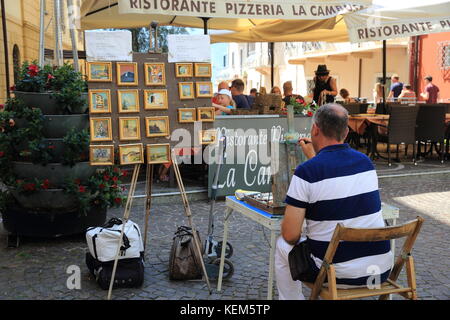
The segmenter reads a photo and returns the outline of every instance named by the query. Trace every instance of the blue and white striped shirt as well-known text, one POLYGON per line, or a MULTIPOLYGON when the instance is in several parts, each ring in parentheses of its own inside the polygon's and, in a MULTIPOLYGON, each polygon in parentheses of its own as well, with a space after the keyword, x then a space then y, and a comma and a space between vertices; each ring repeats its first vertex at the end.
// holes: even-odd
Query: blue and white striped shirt
MULTIPOLYGON (((315 157, 298 166, 292 179, 285 202, 290 205, 306 209, 306 232, 307 240, 317 267, 321 267, 322 261, 337 224, 342 223, 345 227, 358 228, 377 228, 385 226, 382 216, 377 174, 369 158, 365 155, 350 148, 348 144, 340 144, 323 148, 315 157)), ((337 284, 356 286, 365 285, 369 277, 374 275, 373 270, 379 270, 381 283, 386 280, 392 267, 392 254, 389 241, 367 242, 349 242, 341 241, 339 245, 333 260, 336 271, 337 284)))

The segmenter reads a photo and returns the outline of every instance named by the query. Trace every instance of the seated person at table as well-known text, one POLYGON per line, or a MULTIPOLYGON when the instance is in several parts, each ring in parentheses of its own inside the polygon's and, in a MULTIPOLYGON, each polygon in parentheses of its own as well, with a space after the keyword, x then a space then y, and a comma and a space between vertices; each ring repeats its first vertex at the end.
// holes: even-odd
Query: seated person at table
POLYGON ((232 95, 232 99, 235 101, 237 110, 238 109, 250 109, 249 101, 246 95, 243 94, 245 87, 245 86, 244 82, 240 79, 236 79, 232 81, 231 88, 230 90, 232 95))
MULTIPOLYGON (((317 110, 312 119, 311 138, 300 138, 299 143, 308 160, 297 167, 291 181, 285 201, 287 205, 281 225, 281 235, 277 241, 275 257, 275 272, 279 298, 293 300, 304 299, 301 282, 292 280, 287 256, 295 244, 306 239, 313 261, 309 269, 313 279, 317 277, 324 256, 337 224, 341 223, 350 228, 379 228, 385 226, 382 214, 377 174, 371 160, 365 155, 351 148, 343 142, 348 132, 348 114, 345 108, 336 104, 326 104, 317 110), (302 226, 306 222, 305 235, 302 234, 302 226)), ((367 286, 374 277, 382 283, 388 278, 392 265, 392 254, 389 241, 369 242, 341 242, 333 259, 338 287, 349 286, 367 286), (375 268, 378 272, 372 273, 375 268)))
POLYGON ((290 103, 291 98, 300 99, 300 100, 304 100, 302 96, 295 94, 293 94, 293 89, 292 82, 290 81, 288 81, 283 84, 283 91, 284 95, 283 102, 286 104, 284 105, 289 105, 290 103))
POLYGON ((271 90, 271 92, 269 93, 274 94, 281 95, 281 91, 279 87, 278 86, 274 86, 271 90))
POLYGON ((411 85, 407 84, 405 84, 401 93, 398 97, 398 100, 401 104, 402 102, 409 103, 407 102, 415 103, 416 101, 416 95, 414 91, 412 91, 412 89, 411 85))
POLYGON ((344 99, 344 103, 356 103, 356 100, 350 97, 350 95, 347 89, 342 88, 339 93, 342 98, 344 99))
POLYGON ((224 115, 231 114, 231 109, 235 109, 234 108, 232 104, 232 96, 230 91, 226 89, 221 89, 217 95, 217 99, 218 103, 213 103, 213 107, 215 107, 216 111, 216 115, 224 115))

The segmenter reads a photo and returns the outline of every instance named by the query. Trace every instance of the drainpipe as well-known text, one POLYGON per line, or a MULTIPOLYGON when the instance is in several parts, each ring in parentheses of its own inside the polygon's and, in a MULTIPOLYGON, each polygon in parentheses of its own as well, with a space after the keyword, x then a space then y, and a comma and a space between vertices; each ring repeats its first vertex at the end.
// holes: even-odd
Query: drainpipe
POLYGON ((5 7, 4 0, 1 0, 1 4, 2 24, 3 33, 4 45, 5 65, 6 86, 6 93, 8 100, 10 97, 10 82, 9 61, 9 57, 8 42, 7 31, 6 20, 5 7))

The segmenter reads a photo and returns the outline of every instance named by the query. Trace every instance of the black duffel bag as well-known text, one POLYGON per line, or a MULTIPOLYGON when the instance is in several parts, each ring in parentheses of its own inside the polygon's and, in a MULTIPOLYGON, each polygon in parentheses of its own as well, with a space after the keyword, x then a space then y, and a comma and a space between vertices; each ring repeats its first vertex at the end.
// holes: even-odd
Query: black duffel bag
MULTIPOLYGON (((195 245, 192 229, 186 226, 182 226, 177 229, 174 237, 169 259, 169 278, 172 280, 184 280, 201 279, 202 273, 201 261, 202 257, 198 255, 195 245)), ((199 244, 201 247, 201 239, 197 230, 197 235, 200 242, 199 244)))

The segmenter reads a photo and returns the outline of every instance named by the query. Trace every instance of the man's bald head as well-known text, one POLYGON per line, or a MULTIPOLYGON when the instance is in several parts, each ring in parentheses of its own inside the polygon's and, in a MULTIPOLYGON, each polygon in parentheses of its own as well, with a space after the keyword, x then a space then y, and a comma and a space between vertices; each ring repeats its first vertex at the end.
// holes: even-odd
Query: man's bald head
POLYGON ((316 112, 313 117, 313 121, 321 131, 325 137, 334 139, 338 141, 344 141, 348 132, 348 114, 347 110, 338 104, 332 103, 321 106, 316 112))
POLYGON ((219 83, 218 86, 218 93, 221 89, 225 89, 229 90, 229 86, 227 82, 225 81, 223 81, 219 83))

